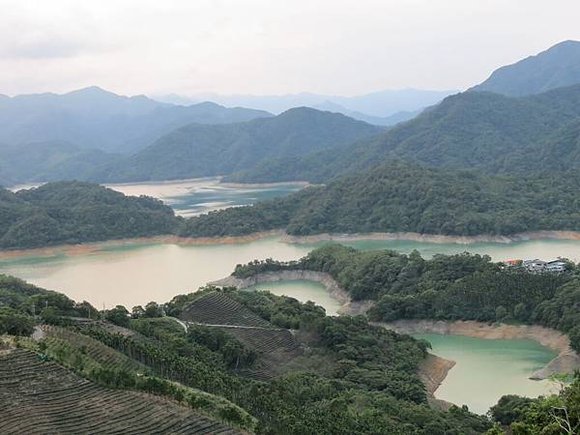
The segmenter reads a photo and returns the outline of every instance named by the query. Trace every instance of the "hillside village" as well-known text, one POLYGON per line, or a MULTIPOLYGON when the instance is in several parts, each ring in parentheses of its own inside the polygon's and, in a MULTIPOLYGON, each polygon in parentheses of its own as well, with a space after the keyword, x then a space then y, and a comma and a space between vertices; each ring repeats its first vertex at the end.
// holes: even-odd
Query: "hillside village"
POLYGON ((569 261, 566 259, 558 258, 558 259, 546 261, 539 259, 528 259, 524 260, 518 259, 507 260, 502 263, 507 267, 512 268, 521 268, 532 273, 561 273, 567 270, 569 261))

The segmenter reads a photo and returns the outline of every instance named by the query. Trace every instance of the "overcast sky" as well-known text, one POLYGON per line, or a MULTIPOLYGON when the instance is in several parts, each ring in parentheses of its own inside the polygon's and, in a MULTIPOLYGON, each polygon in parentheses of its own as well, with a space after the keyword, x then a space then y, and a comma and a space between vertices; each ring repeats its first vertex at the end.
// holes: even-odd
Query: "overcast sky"
POLYGON ((209 92, 223 93, 281 94, 305 91, 339 95, 354 95, 378 90, 410 87, 428 89, 463 89, 483 80, 497 67, 541 51, 562 40, 580 38, 580 0, 154 0, 0 0, 0 92, 8 95, 46 91, 63 92, 91 85, 97 85, 121 94, 158 94, 175 93, 186 95, 209 92))

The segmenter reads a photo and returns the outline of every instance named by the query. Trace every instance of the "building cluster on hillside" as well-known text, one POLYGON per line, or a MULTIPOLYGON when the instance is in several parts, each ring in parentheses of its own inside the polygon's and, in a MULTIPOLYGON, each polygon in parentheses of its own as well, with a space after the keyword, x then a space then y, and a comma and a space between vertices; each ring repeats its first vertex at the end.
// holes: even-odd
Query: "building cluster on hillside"
POLYGON ((536 273, 560 273, 566 271, 567 267, 567 262, 562 259, 558 259, 549 261, 545 261, 538 259, 532 259, 524 260, 516 259, 514 260, 508 260, 504 262, 505 266, 515 268, 523 268, 529 272, 536 273))

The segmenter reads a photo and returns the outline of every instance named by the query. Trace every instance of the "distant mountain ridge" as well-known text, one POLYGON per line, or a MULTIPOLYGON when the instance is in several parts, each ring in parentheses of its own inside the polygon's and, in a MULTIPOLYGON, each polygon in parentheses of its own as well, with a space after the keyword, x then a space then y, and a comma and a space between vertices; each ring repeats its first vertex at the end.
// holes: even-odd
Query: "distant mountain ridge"
POLYGON ((553 89, 575 85, 580 83, 580 41, 563 41, 535 56, 531 56, 516 63, 499 68, 484 82, 470 89, 472 91, 487 91, 515 97, 542 93, 553 89))
POLYGON ((0 142, 9 145, 23 145, 34 142, 68 142, 83 148, 93 148, 111 152, 132 152, 148 145, 162 135, 174 129, 193 122, 215 124, 247 121, 253 119, 273 116, 267 112, 240 108, 226 108, 213 103, 206 102, 188 106, 179 106, 158 102, 143 95, 130 97, 120 96, 97 87, 90 87, 60 95, 49 93, 0 98, 0 124, 4 126, 0 131, 0 142))
POLYGON ((580 84, 522 98, 513 98, 491 93, 467 92, 446 98, 442 103, 424 112, 416 118, 371 139, 346 147, 335 149, 331 152, 323 151, 299 157, 264 162, 253 169, 228 177, 230 181, 247 182, 257 182, 303 180, 322 182, 343 174, 361 171, 392 160, 403 160, 429 166, 465 169, 477 169, 492 173, 509 173, 571 169, 580 169, 580 84))
POLYGON ((423 109, 438 103, 447 96, 457 92, 453 90, 438 91, 414 89, 403 89, 399 90, 388 90, 350 97, 305 93, 282 95, 267 95, 263 96, 245 95, 236 95, 202 94, 190 98, 174 95, 159 97, 160 101, 184 104, 205 100, 215 101, 226 106, 239 106, 255 108, 278 114, 295 107, 308 107, 335 112, 376 125, 387 126, 393 125, 402 120, 410 119, 423 109))
POLYGON ((251 168, 260 162, 270 159, 301 156, 311 152, 345 146, 362 139, 367 139, 382 132, 381 128, 337 114, 303 107, 289 110, 273 118, 257 119, 248 122, 223 125, 211 125, 191 124, 176 130, 161 138, 147 148, 96 173, 89 178, 93 181, 141 181, 191 178, 226 174, 251 168))

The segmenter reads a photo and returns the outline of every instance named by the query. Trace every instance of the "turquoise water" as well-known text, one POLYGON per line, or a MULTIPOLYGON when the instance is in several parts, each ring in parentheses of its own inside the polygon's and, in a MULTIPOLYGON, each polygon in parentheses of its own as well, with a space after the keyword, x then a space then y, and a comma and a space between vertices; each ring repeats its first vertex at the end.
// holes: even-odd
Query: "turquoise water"
POLYGON ((238 185, 221 184, 218 178, 197 179, 166 182, 154 182, 127 184, 111 184, 106 186, 128 195, 146 195, 156 197, 172 207, 178 214, 185 217, 197 215, 211 211, 232 207, 250 205, 256 202, 288 195, 301 189, 304 185, 300 183, 278 183, 270 185, 250 185, 242 187, 238 185))
POLYGON ((445 380, 435 393, 435 397, 460 405, 467 405, 471 411, 482 414, 486 413, 503 395, 514 394, 531 397, 557 392, 556 385, 549 381, 530 381, 529 376, 535 371, 543 367, 556 356, 556 353, 534 341, 515 339, 506 340, 474 338, 456 335, 423 334, 415 337, 428 340, 432 345, 432 353, 447 359, 455 361, 456 365, 450 370, 445 380))
POLYGON ((262 283, 250 288, 254 290, 269 291, 274 294, 289 296, 303 302, 311 301, 325 308, 327 315, 337 315, 341 305, 336 299, 332 298, 326 289, 322 284, 315 282, 303 280, 293 280, 291 281, 281 281, 269 283, 262 283))
MULTIPOLYGON (((237 264, 270 257, 280 260, 298 259, 324 243, 299 245, 284 243, 277 236, 246 243, 203 245, 180 245, 168 243, 129 243, 124 245, 102 244, 88 250, 47 252, 0 259, 0 272, 17 276, 42 287, 62 292, 78 301, 87 300, 100 309, 120 304, 128 307, 153 301, 166 302, 176 295, 195 291, 206 283, 229 275, 237 264)), ((454 336, 426 335, 433 345, 433 353, 458 362, 436 393, 437 397, 460 405, 465 403, 472 411, 483 413, 505 393, 535 396, 549 392, 553 388, 549 383, 528 380, 530 374, 547 363, 555 354, 531 340, 488 340, 454 336)), ((146 183, 110 186, 127 194, 155 196, 174 207, 179 214, 189 216, 229 206, 247 205, 257 200, 284 195, 299 189, 299 185, 236 188, 219 184, 217 178, 163 183, 146 183)), ((580 241, 543 240, 512 243, 441 244, 409 241, 367 241, 345 243, 356 248, 366 250, 390 249, 406 253, 416 249, 426 258, 438 253, 447 254, 470 252, 490 255, 496 261, 514 258, 553 258, 561 256, 580 262, 580 241)), ((311 300, 325 308, 328 314, 336 314, 339 305, 320 284, 304 281, 286 281, 261 285, 257 288, 291 296, 303 301, 311 300)))

